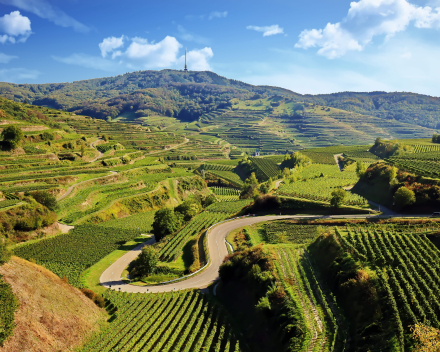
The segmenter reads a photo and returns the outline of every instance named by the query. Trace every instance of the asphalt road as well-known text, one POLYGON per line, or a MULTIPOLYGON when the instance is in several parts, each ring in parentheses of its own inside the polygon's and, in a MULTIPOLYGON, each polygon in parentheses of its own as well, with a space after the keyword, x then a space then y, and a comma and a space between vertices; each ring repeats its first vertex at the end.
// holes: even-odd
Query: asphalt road
MULTIPOLYGON (((102 286, 121 291, 128 292, 154 293, 195 288, 205 288, 215 281, 219 278, 218 270, 224 259, 228 254, 225 240, 227 235, 232 231, 238 228, 260 222, 281 219, 321 219, 342 218, 346 219, 375 217, 390 218, 390 216, 375 216, 376 215, 365 215, 311 216, 298 215, 292 216, 287 215, 279 216, 243 217, 221 223, 210 229, 208 236, 208 248, 210 256, 210 261, 208 266, 202 272, 184 280, 178 282, 154 286, 137 286, 129 284, 125 284, 121 279, 122 274, 127 265, 139 255, 141 248, 145 245, 154 243, 154 238, 138 246, 133 250, 127 253, 115 262, 103 272, 100 278, 100 282, 102 286)), ((414 215, 408 216, 399 215, 399 217, 415 217, 414 215)), ((419 215, 416 217, 425 217, 430 215, 419 215)))

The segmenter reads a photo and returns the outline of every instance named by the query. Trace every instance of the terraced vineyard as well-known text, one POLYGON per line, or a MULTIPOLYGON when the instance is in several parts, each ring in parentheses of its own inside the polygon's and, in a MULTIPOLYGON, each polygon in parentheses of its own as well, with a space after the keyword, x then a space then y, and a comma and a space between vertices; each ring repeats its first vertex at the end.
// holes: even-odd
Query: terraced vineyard
POLYGON ((139 236, 139 231, 125 228, 120 229, 113 227, 106 227, 95 225, 79 225, 73 230, 66 234, 59 235, 55 237, 44 239, 38 242, 23 245, 14 249, 14 254, 28 260, 33 260, 47 268, 62 278, 66 277, 71 285, 78 287, 83 287, 81 276, 82 272, 119 247, 124 243, 139 236))
POLYGON ((235 167, 231 165, 218 164, 214 164, 210 163, 208 164, 204 164, 202 168, 208 171, 233 171, 235 167))
MULTIPOLYGON (((334 189, 348 187, 353 185, 359 180, 352 165, 340 173, 338 166, 322 165, 312 165, 304 169, 298 176, 299 180, 289 183, 283 183, 279 188, 277 192, 280 196, 295 197, 307 199, 316 201, 329 202, 331 198, 331 193, 334 189)), ((366 199, 356 194, 347 191, 344 204, 362 206, 367 204, 366 199)))
POLYGON ((334 351, 336 347, 338 335, 338 326, 336 314, 331 308, 333 302, 326 295, 322 289, 304 249, 297 248, 293 246, 283 245, 276 245, 273 250, 276 254, 276 267, 281 280, 290 300, 292 300, 301 310, 300 322, 308 329, 305 342, 301 350, 308 351, 334 351))
POLYGON ((308 244, 315 240, 319 234, 318 231, 318 225, 307 225, 293 224, 287 221, 274 221, 267 223, 264 227, 265 235, 264 235, 266 243, 276 243, 289 242, 293 244, 308 244))
POLYGON ((240 190, 234 188, 218 187, 210 187, 211 191, 215 194, 217 199, 221 202, 228 202, 235 201, 239 200, 240 190))
POLYGON ((252 163, 252 169, 255 170, 256 176, 260 179, 264 181, 268 180, 270 178, 277 178, 279 175, 281 171, 277 164, 273 161, 271 159, 265 158, 250 158, 250 159, 252 163))
POLYGON ((181 253, 183 247, 188 241, 191 237, 198 234, 201 230, 209 228, 211 225, 224 220, 229 217, 229 213, 225 212, 221 212, 213 213, 204 212, 194 217, 180 232, 179 232, 160 249, 159 255, 162 261, 171 261, 177 258, 181 253))
POLYGON ((248 200, 242 200, 240 201, 231 201, 215 203, 207 207, 204 212, 194 217, 185 227, 162 246, 159 252, 160 260, 167 261, 171 261, 177 258, 181 253, 183 246, 194 236, 200 233, 200 231, 208 229, 212 225, 229 218, 240 211, 240 210, 251 202, 248 200))
POLYGON ((243 184, 243 182, 239 176, 235 173, 231 171, 225 171, 209 170, 208 172, 231 183, 232 184, 237 187, 241 187, 243 184))
POLYGON ((207 300, 205 296, 196 291, 183 291, 160 294, 126 294, 109 290, 105 294, 109 307, 113 312, 115 318, 103 332, 83 347, 81 352, 104 351, 173 351, 177 352, 184 351, 197 351, 236 352, 240 351, 240 345, 221 310, 207 300))
POLYGON ((425 323, 439 329, 440 302, 438 295, 440 287, 440 277, 437 272, 440 267, 439 251, 425 235, 406 233, 398 233, 381 230, 360 229, 356 231, 349 229, 347 233, 338 229, 337 233, 343 247, 354 257, 366 264, 374 265, 378 274, 381 288, 387 294, 388 304, 393 310, 394 328, 402 350, 407 343, 404 335, 409 333, 408 326, 418 323, 425 323))

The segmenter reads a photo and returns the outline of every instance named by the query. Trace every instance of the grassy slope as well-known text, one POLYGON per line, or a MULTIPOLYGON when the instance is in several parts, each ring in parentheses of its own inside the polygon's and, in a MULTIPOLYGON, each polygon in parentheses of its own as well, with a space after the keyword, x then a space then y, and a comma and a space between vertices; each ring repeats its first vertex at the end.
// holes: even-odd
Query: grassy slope
POLYGON ((16 326, 13 336, 8 340, 0 351, 25 351, 29 352, 36 351, 62 351, 69 350, 81 345, 105 321, 106 313, 98 307, 78 290, 67 284, 47 269, 14 256, 10 262, 0 267, 0 273, 4 276, 4 280, 11 285, 14 293, 20 301, 20 307, 15 317, 16 326))

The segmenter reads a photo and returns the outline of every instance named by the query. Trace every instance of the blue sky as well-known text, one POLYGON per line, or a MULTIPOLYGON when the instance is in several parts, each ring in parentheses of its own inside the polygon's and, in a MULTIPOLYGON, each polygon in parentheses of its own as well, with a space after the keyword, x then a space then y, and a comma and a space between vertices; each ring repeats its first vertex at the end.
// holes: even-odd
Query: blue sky
POLYGON ((261 1, 183 1, 50 0, 0 0, 0 81, 19 83, 41 83, 64 82, 116 75, 139 70, 182 69, 184 49, 188 48, 189 70, 211 70, 221 75, 254 84, 279 86, 301 93, 327 93, 345 91, 409 91, 440 97, 440 64, 440 0, 360 0, 356 1, 334 0, 287 1, 283 0, 261 1))

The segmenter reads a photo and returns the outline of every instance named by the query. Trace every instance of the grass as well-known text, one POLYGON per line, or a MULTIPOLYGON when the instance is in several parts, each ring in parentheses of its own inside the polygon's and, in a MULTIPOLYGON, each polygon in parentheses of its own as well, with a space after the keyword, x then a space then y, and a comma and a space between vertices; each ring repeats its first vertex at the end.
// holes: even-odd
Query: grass
POLYGON ((145 242, 148 238, 145 236, 141 236, 139 237, 127 242, 122 246, 105 257, 82 273, 81 278, 83 281, 85 286, 95 292, 101 294, 107 289, 100 285, 100 277, 105 270, 114 262, 118 259, 141 243, 145 242))
POLYGON ((0 267, 0 274, 4 275, 5 282, 10 283, 20 303, 20 307, 15 315, 15 325, 14 334, 9 338, 2 350, 9 351, 62 351, 73 350, 83 344, 93 332, 99 331, 100 327, 106 325, 107 315, 104 310, 97 307, 93 302, 77 289, 69 285, 47 269, 17 257, 13 257, 8 263, 0 267))

